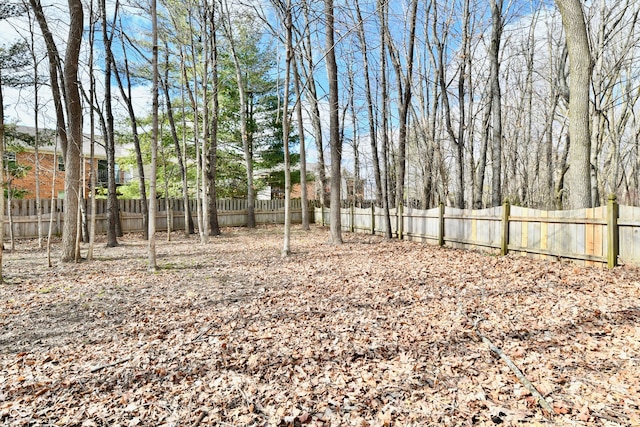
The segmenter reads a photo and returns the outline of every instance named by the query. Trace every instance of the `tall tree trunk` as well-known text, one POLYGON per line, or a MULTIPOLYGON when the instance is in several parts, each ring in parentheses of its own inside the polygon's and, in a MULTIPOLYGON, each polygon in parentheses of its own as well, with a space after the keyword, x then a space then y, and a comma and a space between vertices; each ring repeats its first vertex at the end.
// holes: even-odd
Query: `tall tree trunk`
POLYGON ((389 148, 388 150, 389 140, 387 130, 388 116, 387 105, 388 107, 386 51, 387 42, 386 40, 387 32, 383 30, 386 26, 388 4, 383 0, 378 0, 378 10, 381 28, 380 35, 381 40, 380 51, 380 77, 381 81, 380 85, 381 91, 381 117, 379 129, 381 129, 382 147, 382 155, 384 167, 383 184, 383 219, 385 226, 385 237, 388 239, 392 238, 390 212, 390 200, 389 181, 390 177, 388 156, 389 148))
POLYGON ((476 169, 476 176, 474 181, 473 200, 473 209, 482 209, 483 207, 484 185, 489 136, 492 102, 492 96, 490 92, 489 98, 484 115, 482 129, 483 130, 480 148, 480 153, 476 169))
MULTIPOLYGON (((162 83, 167 111, 167 115, 170 127, 171 136, 174 143, 174 147, 182 181, 182 191, 183 201, 185 208, 185 226, 184 231, 185 237, 189 237, 189 224, 188 215, 190 215, 188 194, 187 173, 182 156, 182 152, 179 139, 176 128, 175 119, 173 112, 173 107, 169 90, 169 56, 168 45, 165 40, 165 72, 164 79, 160 82, 162 83)), ((148 235, 148 231, 144 235, 148 235)))
POLYGON ((217 142, 218 138, 219 96, 218 87, 219 83, 218 66, 217 23, 216 25, 215 4, 213 2, 210 18, 210 33, 211 77, 211 95, 212 101, 211 112, 210 135, 210 144, 207 177, 209 181, 209 227, 210 235, 216 236, 221 234, 218 218, 216 185, 217 183, 217 142))
POLYGON ((229 50, 233 63, 235 71, 235 77, 239 95, 240 111, 240 128, 246 169, 247 189, 247 228, 255 228, 256 224, 255 219, 255 189, 253 181, 253 150, 249 138, 247 104, 246 83, 238 54, 236 50, 235 41, 233 33, 232 22, 229 5, 225 3, 226 8, 223 29, 224 27, 229 45, 229 50))
POLYGON ((361 180, 360 175, 360 159, 359 140, 360 136, 358 130, 358 118, 356 110, 355 95, 355 86, 353 69, 349 67, 348 75, 350 96, 349 94, 350 115, 352 122, 353 135, 352 140, 352 145, 354 161, 353 194, 353 202, 354 206, 361 206, 361 199, 359 195, 359 184, 361 180))
POLYGON ((300 176, 302 215, 302 230, 310 230, 309 206, 308 199, 307 184, 306 145, 302 105, 302 91, 298 67, 295 55, 292 58, 295 91, 297 100, 295 106, 296 107, 297 123, 300 145, 299 149, 300 153, 300 176))
MULTIPOLYGON (((125 48, 124 37, 121 37, 122 51, 124 66, 124 72, 127 84, 126 91, 115 61, 112 62, 115 77, 119 87, 120 93, 125 103, 131 124, 132 138, 135 152, 138 178, 138 185, 141 201, 141 206, 143 225, 143 238, 148 240, 148 223, 149 219, 148 206, 148 200, 146 190, 144 164, 138 131, 138 127, 137 120, 133 106, 131 76, 127 54, 127 49, 125 48)), ((120 26, 121 34, 124 35, 124 30, 121 21, 120 26)), ((110 55, 112 59, 114 55, 110 55)))
MULTIPOLYGON (((186 168, 187 160, 187 126, 186 101, 185 92, 189 90, 184 57, 181 50, 180 58, 181 76, 181 99, 182 127, 184 130, 182 133, 182 162, 186 168)), ((182 188, 185 207, 185 236, 187 237, 195 232, 195 227, 192 215, 191 202, 190 204, 188 193, 188 177, 186 173, 183 177, 183 188, 182 188)))
POLYGON ((65 91, 67 95, 67 112, 69 124, 67 150, 65 158, 65 211, 63 227, 61 262, 75 261, 77 253, 76 246, 78 227, 78 215, 80 195, 80 176, 82 148, 82 108, 79 87, 78 70, 79 56, 82 39, 83 25, 83 6, 81 0, 68 0, 70 24, 69 29, 67 47, 65 55, 64 68, 65 91))
MULTIPOLYGON (((96 225, 97 195, 96 187, 97 181, 97 166, 95 156, 95 111, 92 105, 89 112, 90 127, 90 214, 89 237, 89 244, 87 254, 87 260, 93 260, 93 255, 95 244, 96 225)), ((95 22, 93 17, 94 11, 93 12, 94 4, 92 0, 90 2, 90 10, 89 14, 90 18, 89 41, 89 76, 90 80, 89 87, 89 103, 92 104, 96 101, 95 99, 96 85, 94 73, 94 56, 95 34, 95 22)))
MULTIPOLYGON (((458 95, 459 119, 457 133, 454 128, 452 118, 452 113, 449 98, 447 77, 445 72, 447 68, 445 65, 445 43, 442 38, 437 38, 439 33, 437 26, 437 7, 433 7, 436 14, 433 23, 433 33, 436 38, 435 42, 438 58, 438 74, 440 85, 442 105, 446 131, 450 138, 454 147, 455 154, 456 174, 456 187, 455 206, 459 208, 465 208, 464 162, 465 136, 465 120, 466 116, 465 107, 465 100, 467 65, 468 61, 461 61, 458 70, 458 95)), ((465 0, 464 5, 462 29, 461 55, 465 58, 470 57, 469 44, 469 23, 470 17, 469 4, 469 0, 465 0)))
MULTIPOLYGON (((0 167, 0 185, 2 186, 0 196, 0 284, 4 282, 3 269, 4 232, 5 205, 4 188, 4 176, 3 167, 0 167)), ((5 133, 4 110, 4 106, 2 74, 2 70, 0 68, 0 159, 4 160, 5 142, 5 133)))
POLYGON ((331 162, 330 229, 331 239, 333 244, 342 244, 341 223, 341 172, 342 142, 340 138, 339 117, 338 75, 335 51, 334 32, 334 9, 333 0, 324 0, 324 12, 326 25, 325 30, 325 40, 327 77, 329 84, 329 130, 331 157, 331 162))
MULTIPOLYGON (((320 115, 319 102, 316 87, 316 83, 314 75, 315 61, 312 48, 311 37, 311 32, 306 30, 306 36, 303 41, 304 53, 301 68, 305 76, 306 84, 306 89, 311 112, 310 116, 317 153, 317 176, 319 183, 319 197, 323 207, 328 204, 328 195, 326 191, 327 184, 322 125, 320 115)), ((305 25, 310 25, 312 18, 310 17, 309 4, 305 1, 303 4, 305 19, 305 25)))
MULTIPOLYGON (((39 97, 39 90, 41 83, 38 71, 39 58, 36 49, 36 35, 34 29, 34 25, 33 18, 28 7, 27 11, 29 22, 30 34, 29 47, 33 69, 34 110, 33 108, 35 133, 34 142, 34 153, 35 161, 34 168, 36 205, 38 236, 38 248, 43 249, 43 219, 40 175, 40 167, 41 169, 39 148, 40 146, 40 131, 39 112, 40 108, 39 97)), ((2 96, 0 93, 0 101, 2 96)), ((4 224, 1 220, 0 224, 4 224)), ((3 181, 0 178, 0 183, 3 181)))
POLYGON ((368 51, 364 26, 364 22, 359 4, 359 0, 355 0, 357 19, 358 37, 362 51, 363 67, 362 71, 365 88, 369 129, 369 136, 372 158, 373 170, 376 187, 375 197, 377 206, 382 206, 382 187, 380 166, 380 162, 378 152, 376 127, 374 111, 374 105, 369 75, 368 51))
POLYGON ((293 54, 292 33, 291 0, 287 0, 284 12, 284 21, 286 38, 285 47, 285 68, 283 97, 282 108, 282 132, 284 155, 285 200, 285 209, 284 228, 283 247, 281 253, 283 257, 289 256, 291 249, 290 245, 291 233, 291 170, 289 146, 290 122, 289 104, 290 84, 290 71, 293 54))
MULTIPOLYGON (((400 100, 398 106, 399 121, 397 166, 396 175, 396 203, 398 207, 403 204, 406 166, 406 151, 408 127, 408 116, 412 93, 412 83, 417 12, 418 0, 412 0, 410 8, 410 30, 408 44, 408 52, 405 60, 406 65, 403 67, 400 61, 399 54, 393 44, 391 38, 390 30, 387 25, 382 30, 387 32, 386 40, 389 46, 389 50, 394 67, 396 71, 396 76, 398 84, 398 95, 400 100), (403 68, 406 69, 406 76, 403 72, 403 68)), ((402 226, 402 222, 398 225, 402 226)))
POLYGON ((501 93, 499 73, 500 62, 499 59, 499 52, 503 27, 502 14, 502 0, 490 0, 492 20, 492 30, 490 50, 489 54, 491 63, 490 69, 491 79, 492 146, 492 206, 500 206, 502 203, 502 189, 501 185, 502 175, 502 122, 501 93))
MULTIPOLYGON (((201 87, 203 111, 202 116, 202 139, 200 159, 201 162, 200 171, 202 202, 202 227, 200 235, 202 243, 208 243, 210 234, 209 229, 209 223, 210 219, 209 214, 210 198, 208 170, 210 137, 209 132, 210 121, 209 106, 209 63, 210 59, 209 48, 208 33, 206 29, 208 28, 208 16, 210 12, 207 7, 204 7, 204 14, 201 25, 204 29, 199 37, 202 39, 202 59, 201 63, 202 71, 202 82, 201 87)), ((197 91, 197 82, 194 83, 197 91)))
POLYGON ((149 195, 150 199, 149 214, 148 259, 148 264, 147 268, 149 272, 153 272, 157 271, 156 250, 155 240, 157 203, 156 196, 158 135, 158 109, 159 105, 158 88, 159 73, 158 66, 158 36, 156 0, 151 0, 152 38, 152 127, 151 154, 151 173, 149 185, 149 195))
MULTIPOLYGON (((104 108, 104 113, 106 117, 106 128, 107 132, 104 136, 107 161, 107 171, 108 175, 107 186, 107 247, 114 247, 118 245, 116 227, 118 204, 116 189, 115 174, 115 148, 114 119, 111 101, 112 97, 111 91, 112 65, 114 61, 111 48, 113 33, 110 37, 108 31, 106 1, 101 0, 100 4, 102 24, 102 33, 106 56, 104 76, 105 103, 104 108)), ((117 6, 116 8, 116 17, 117 15, 117 6)))
POLYGON ((570 66, 569 130, 570 140, 569 155, 568 162, 570 166, 567 172, 568 200, 571 209, 587 208, 592 206, 591 193, 590 161, 591 149, 589 107, 589 96, 592 65, 587 31, 582 4, 580 0, 556 0, 561 15, 567 43, 570 66))

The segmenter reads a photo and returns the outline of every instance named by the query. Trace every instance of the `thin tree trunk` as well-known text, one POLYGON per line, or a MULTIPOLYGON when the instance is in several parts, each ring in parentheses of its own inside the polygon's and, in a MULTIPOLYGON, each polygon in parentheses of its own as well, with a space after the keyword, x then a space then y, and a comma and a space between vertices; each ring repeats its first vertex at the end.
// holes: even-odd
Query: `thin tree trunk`
MULTIPOLYGON (((201 65, 203 69, 202 74, 202 84, 201 88, 202 96, 202 140, 200 158, 201 163, 200 167, 201 179, 202 209, 202 216, 201 243, 208 243, 209 239, 209 210, 210 196, 209 191, 208 164, 209 158, 208 154, 209 136, 209 94, 208 85, 209 73, 208 69, 210 57, 209 54, 209 44, 206 29, 201 36, 202 40, 202 61, 201 65)), ((208 10, 204 7, 203 27, 206 28, 208 22, 207 18, 208 10)), ((194 83, 197 91, 197 82, 194 83)))
MULTIPOLYGON (((5 202, 4 191, 2 187, 0 197, 0 283, 4 283, 3 268, 4 235, 5 202)), ((4 159, 5 145, 5 133, 4 110, 4 103, 2 77, 2 72, 0 68, 0 159, 4 159)), ((4 168, 0 166, 0 184, 4 185, 4 168)))
POLYGON ((157 270, 155 237, 156 227, 156 212, 157 208, 156 191, 157 154, 158 144, 158 79, 158 32, 157 23, 156 0, 151 0, 152 38, 152 130, 151 153, 151 175, 149 185, 149 195, 150 199, 149 214, 148 258, 148 271, 153 272, 157 270))
POLYGON ((378 11, 380 18, 381 31, 380 32, 381 41, 380 54, 380 77, 381 81, 380 85, 381 89, 381 124, 382 152, 384 168, 384 176, 382 177, 383 185, 383 206, 385 230, 385 237, 388 239, 392 238, 390 212, 390 200, 389 181, 390 177, 388 155, 388 135, 387 130, 388 116, 387 105, 388 107, 387 81, 386 48, 387 44, 386 40, 387 32, 382 29, 386 26, 387 6, 383 0, 378 0, 378 11))
MULTIPOLYGON (((113 61, 114 74, 119 87, 120 93, 125 103, 131 124, 132 138, 135 152, 138 178, 138 185, 141 201, 141 206, 143 225, 143 238, 148 240, 148 223, 149 219, 148 206, 148 202, 146 190, 144 164, 138 131, 137 120, 133 106, 131 77, 127 54, 127 50, 125 47, 124 38, 121 38, 122 50, 124 66, 124 72, 127 84, 126 91, 117 68, 117 63, 113 61)), ((120 20, 121 34, 124 34, 122 23, 120 20)), ((114 55, 111 55, 112 60, 114 55)))
MULTIPOLYGON (((398 94, 400 101, 398 104, 399 126, 398 135, 398 149, 396 179, 396 202, 398 209, 403 203, 404 199, 406 164, 406 151, 408 127, 408 116, 412 93, 412 83, 415 40, 418 0, 412 0, 410 8, 410 30, 408 44, 408 52, 405 60, 406 64, 403 66, 400 61, 399 54, 393 44, 391 38, 390 30, 387 25, 382 29, 388 33, 386 39, 391 57, 396 72, 396 76, 398 87, 398 94), (403 72, 403 68, 406 69, 406 77, 403 72)), ((402 221, 399 222, 400 227, 399 232, 401 234, 402 221)))
MULTIPOLYGON (((319 196, 323 209, 328 203, 328 195, 326 191, 327 184, 322 127, 320 115, 319 103, 314 75, 315 59, 312 51, 311 36, 311 32, 307 30, 306 35, 303 43, 304 47, 304 60, 301 68, 305 75, 306 85, 306 89, 308 97, 307 101, 310 105, 311 112, 310 116, 318 159, 317 160, 317 176, 319 183, 319 196)), ((311 21, 309 6, 305 1, 304 3, 305 25, 310 25, 311 21)))
POLYGON ((491 79, 492 146, 492 206, 500 206, 502 203, 502 189, 501 185, 502 175, 502 122, 501 93, 499 73, 500 62, 499 61, 499 51, 503 26, 502 17, 502 0, 490 0, 492 20, 492 30, 490 50, 489 54, 491 63, 490 69, 491 79))
MULTIPOLYGON (((33 67, 34 111, 34 124, 35 130, 34 147, 35 165, 34 163, 35 188, 38 237, 38 248, 43 249, 43 226, 41 190, 40 173, 40 157, 39 148, 40 144, 39 123, 39 108, 40 110, 39 98, 40 76, 38 72, 38 66, 39 60, 36 51, 34 24, 32 16, 27 8, 30 32, 30 50, 33 67)), ((4 223, 2 220, 0 224, 4 223)), ((1 273, 0 278, 1 281, 1 273)))
POLYGON ((282 257, 287 257, 291 252, 290 242, 291 238, 291 170, 289 147, 290 121, 290 116, 288 108, 290 88, 290 75, 291 63, 293 55, 292 40, 291 0, 287 0, 284 12, 285 15, 284 20, 286 36, 285 55, 285 61, 284 90, 282 106, 283 110, 282 115, 282 132, 284 155, 285 200, 284 236, 283 241, 283 247, 281 253, 282 257))
MULTIPOLYGON (((181 88, 181 99, 182 103, 181 107, 182 113, 182 126, 185 131, 182 132, 182 162, 185 166, 187 162, 187 122, 185 92, 185 85, 188 85, 188 82, 185 68, 184 57, 181 52, 181 77, 182 81, 181 88)), ((192 214, 191 206, 188 193, 188 177, 186 172, 183 177, 183 197, 185 205, 184 216, 185 214, 185 237, 189 237, 189 235, 194 233, 195 229, 192 214)))
MULTIPOLYGON (((89 235, 89 245, 87 255, 87 260, 93 260, 93 253, 95 244, 97 200, 96 198, 97 168, 95 156, 95 112, 92 105, 89 112, 90 126, 90 195, 91 199, 89 235)), ((93 15, 93 0, 90 3, 90 19, 89 42, 90 46, 89 51, 89 72, 90 78, 89 95, 90 103, 93 104, 95 95, 94 59, 95 25, 93 15)))
MULTIPOLYGON (((161 82, 164 90, 165 100, 167 111, 167 115, 170 127, 170 130, 179 167, 182 181, 182 194, 185 207, 185 237, 189 237, 189 222, 188 218, 189 212, 188 186, 187 181, 187 172, 183 161, 179 138, 177 132, 173 112, 173 108, 169 91, 169 56, 168 45, 165 40, 165 79, 161 82)), ((146 194, 144 200, 146 203, 146 194)))
POLYGON ((247 190, 247 228, 256 228, 255 215, 255 190, 253 180, 253 148, 249 140, 248 120, 247 109, 246 83, 238 54, 236 49, 229 6, 226 2, 226 6, 224 23, 223 27, 225 31, 229 45, 229 51, 234 65, 236 82, 238 90, 240 107, 240 128, 243 147, 246 170, 247 190))
MULTIPOLYGON (((108 32, 106 2, 105 0, 100 1, 102 24, 102 33, 106 56, 104 76, 104 88, 105 92, 104 105, 104 113, 106 117, 106 135, 104 135, 107 160, 107 171, 108 175, 107 186, 107 247, 114 247, 119 245, 117 239, 118 235, 116 228, 118 204, 116 189, 115 174, 115 148, 114 119, 111 100, 112 98, 111 88, 112 74, 112 65, 114 61, 111 48, 113 33, 110 37, 108 32)), ((117 16, 117 7, 115 13, 117 16)))
POLYGON ((209 223, 210 235, 216 236, 221 234, 218 218, 216 185, 217 183, 217 147, 218 131, 219 101, 218 86, 219 82, 218 67, 217 28, 215 14, 215 2, 212 6, 212 12, 210 18, 211 35, 210 39, 211 71, 211 85, 212 91, 211 96, 212 100, 210 132, 209 169, 207 175, 209 182, 209 223))
POLYGON ((359 0, 355 0, 356 11, 358 24, 358 38, 362 49, 363 69, 362 69, 365 88, 369 129, 369 135, 372 158, 374 176, 376 187, 376 204, 381 207, 383 203, 382 196, 382 186, 380 166, 377 143, 377 135, 371 86, 369 76, 368 52, 364 27, 364 23, 359 4, 359 0))
POLYGON ((307 186, 307 181, 306 150, 306 146, 304 126, 302 106, 302 91, 297 62, 294 54, 292 58, 295 91, 297 100, 295 105, 297 118, 297 123, 300 145, 300 175, 301 197, 302 219, 302 230, 310 230, 309 208, 307 186))
POLYGON ((340 138, 339 119, 339 114, 338 75, 335 51, 334 32, 334 9, 333 0, 324 0, 324 13, 326 25, 325 30, 325 44, 326 54, 325 58, 327 73, 327 77, 329 84, 329 135, 331 154, 331 161, 330 228, 331 240, 333 244, 342 244, 341 223, 341 172, 342 142, 340 138))
POLYGON ((484 115, 482 129, 483 129, 481 146, 480 147, 480 153, 476 170, 476 176, 474 181, 473 204, 474 209, 483 209, 483 204, 484 186, 487 154, 488 148, 490 123, 492 103, 491 100, 493 99, 490 92, 489 98, 484 115))

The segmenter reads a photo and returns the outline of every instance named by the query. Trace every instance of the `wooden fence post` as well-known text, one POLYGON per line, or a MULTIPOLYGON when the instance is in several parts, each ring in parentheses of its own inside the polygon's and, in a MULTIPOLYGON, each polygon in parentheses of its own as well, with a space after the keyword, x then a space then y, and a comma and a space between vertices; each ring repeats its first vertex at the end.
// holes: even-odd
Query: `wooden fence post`
POLYGON ((445 212, 445 207, 443 202, 440 202, 439 207, 439 227, 438 242, 439 246, 444 246, 445 228, 445 220, 444 216, 445 212))
POLYGON ((324 208, 324 202, 321 206, 321 213, 322 223, 322 227, 325 227, 326 225, 325 221, 324 208))
POLYGON ((619 235, 618 224, 619 208, 617 202, 616 194, 611 194, 608 199, 607 210, 607 234, 608 238, 607 251, 607 264, 608 268, 613 268, 618 265, 619 245, 619 235))
POLYGON ((375 205, 373 202, 371 205, 371 234, 374 235, 375 235, 375 205))
POLYGON ((354 221, 355 217, 354 208, 354 203, 352 202, 350 206, 350 232, 354 233, 355 229, 354 221))
POLYGON ((403 217, 404 214, 403 209, 403 205, 401 202, 398 206, 397 213, 397 235, 399 240, 403 240, 403 228, 404 224, 403 217))
POLYGON ((508 255, 509 231, 509 223, 510 209, 510 205, 508 200, 506 200, 503 205, 502 226, 500 255, 508 255))

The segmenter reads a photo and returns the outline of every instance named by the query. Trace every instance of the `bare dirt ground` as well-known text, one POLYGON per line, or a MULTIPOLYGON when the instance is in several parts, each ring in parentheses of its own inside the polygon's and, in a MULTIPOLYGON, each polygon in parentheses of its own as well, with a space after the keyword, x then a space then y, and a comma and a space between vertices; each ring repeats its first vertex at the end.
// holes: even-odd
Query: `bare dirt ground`
POLYGON ((282 227, 266 227, 255 230, 229 229, 206 245, 176 234, 170 243, 158 234, 157 249, 160 272, 147 273, 146 243, 137 236, 125 236, 117 248, 96 247, 96 261, 47 268, 46 254, 31 241, 19 243, 15 252, 4 254, 5 284, 0 285, 0 425, 125 426, 258 426, 522 425, 621 426, 640 425, 640 270, 628 267, 605 270, 511 256, 501 257, 346 233, 343 246, 328 245, 328 230, 317 227, 308 232, 295 228, 292 241, 293 256, 281 259, 282 227), (515 363, 554 409, 547 414, 506 364, 480 338, 486 337, 515 363))

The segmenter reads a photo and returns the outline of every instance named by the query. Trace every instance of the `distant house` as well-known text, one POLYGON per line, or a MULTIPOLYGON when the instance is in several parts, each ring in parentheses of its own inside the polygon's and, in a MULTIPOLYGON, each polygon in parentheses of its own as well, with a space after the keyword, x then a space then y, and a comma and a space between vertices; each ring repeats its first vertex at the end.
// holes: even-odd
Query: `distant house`
MULTIPOLYGON (((6 184, 17 197, 28 199, 36 199, 36 161, 34 144, 35 138, 35 128, 19 126, 7 132, 5 144, 4 164, 5 172, 4 176, 6 184)), ((39 194, 41 198, 49 198, 53 195, 58 198, 64 198, 65 163, 61 148, 55 143, 56 137, 55 132, 50 130, 40 130, 39 135, 38 151, 39 169, 39 194)), ((97 188, 106 187, 107 183, 107 165, 106 154, 102 140, 97 137, 94 149, 94 169, 96 173, 97 188)), ((90 135, 84 135, 82 151, 82 174, 84 197, 88 197, 90 193, 91 172, 90 135)), ((130 173, 121 170, 116 163, 116 185, 126 184, 131 178, 130 173)))

